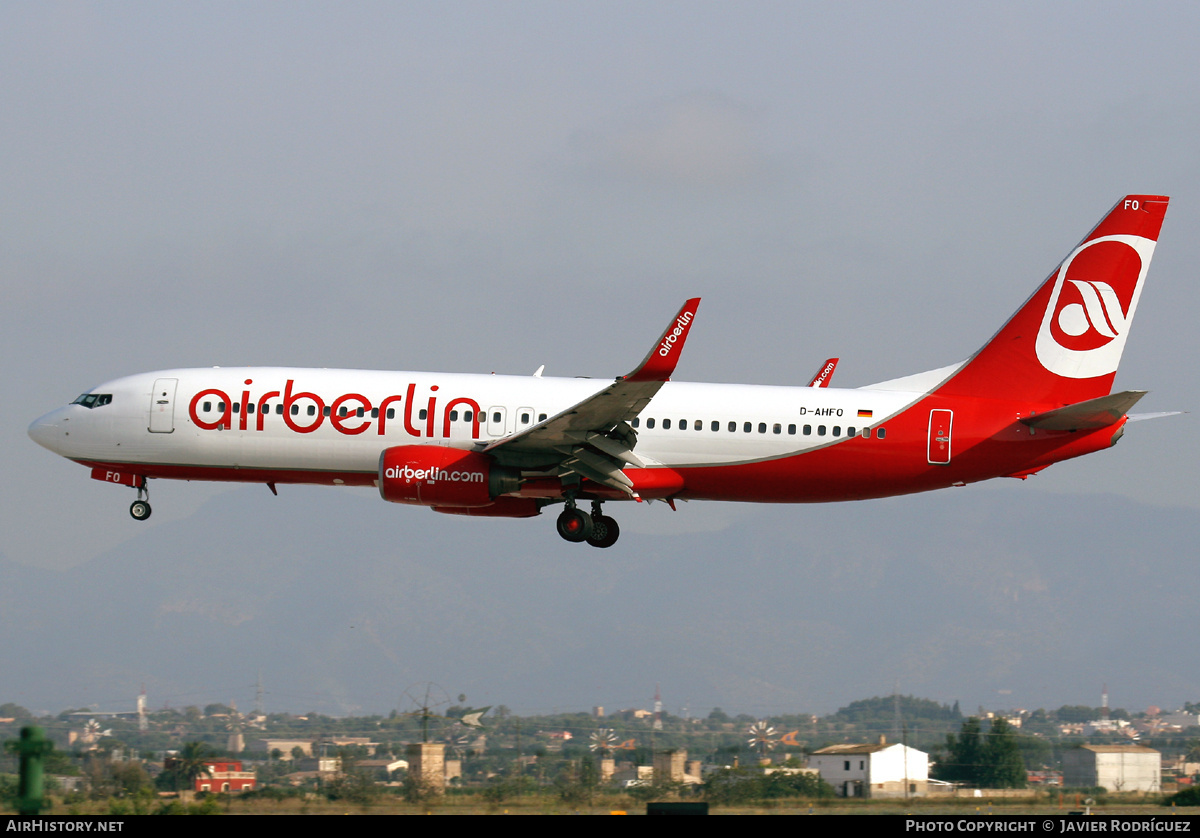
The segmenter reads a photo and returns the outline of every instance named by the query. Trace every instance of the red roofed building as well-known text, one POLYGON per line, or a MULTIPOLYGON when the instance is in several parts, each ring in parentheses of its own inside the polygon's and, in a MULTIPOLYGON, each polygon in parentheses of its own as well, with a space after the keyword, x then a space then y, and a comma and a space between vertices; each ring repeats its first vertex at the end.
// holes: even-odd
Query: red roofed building
POLYGON ((237 793, 254 789, 256 785, 256 774, 252 771, 243 771, 243 763, 239 760, 206 760, 204 764, 210 773, 198 776, 195 780, 195 791, 237 793))

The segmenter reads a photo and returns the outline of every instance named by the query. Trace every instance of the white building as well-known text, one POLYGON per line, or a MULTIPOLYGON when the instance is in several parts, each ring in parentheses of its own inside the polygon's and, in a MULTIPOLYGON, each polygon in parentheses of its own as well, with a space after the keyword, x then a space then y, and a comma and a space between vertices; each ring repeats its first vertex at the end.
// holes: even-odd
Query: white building
POLYGON ((822 779, 831 785, 840 797, 903 797, 907 795, 920 796, 926 794, 928 782, 928 754, 905 745, 882 742, 878 744, 855 744, 833 745, 810 754, 808 765, 818 771, 822 779))
POLYGON ((1066 751, 1063 756, 1063 785, 1069 787, 1102 787, 1111 792, 1159 792, 1161 788, 1161 754, 1155 750, 1142 745, 1085 745, 1066 751))

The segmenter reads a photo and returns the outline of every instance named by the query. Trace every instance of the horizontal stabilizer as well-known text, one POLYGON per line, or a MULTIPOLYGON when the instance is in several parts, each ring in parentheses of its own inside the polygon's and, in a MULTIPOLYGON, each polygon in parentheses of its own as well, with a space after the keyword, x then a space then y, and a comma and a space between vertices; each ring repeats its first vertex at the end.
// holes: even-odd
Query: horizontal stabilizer
POLYGON ((1024 424, 1037 429, 1066 431, 1098 429, 1116 424, 1148 391, 1124 391, 1070 405, 1019 419, 1024 424))

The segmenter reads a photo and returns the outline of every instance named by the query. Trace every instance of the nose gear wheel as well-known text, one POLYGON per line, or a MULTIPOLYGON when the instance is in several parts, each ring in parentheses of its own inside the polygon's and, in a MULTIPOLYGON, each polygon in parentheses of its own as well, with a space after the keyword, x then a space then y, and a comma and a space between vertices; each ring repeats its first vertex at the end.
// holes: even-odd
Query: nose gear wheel
POLYGON ((149 518, 152 512, 151 507, 148 501, 148 481, 142 476, 140 485, 137 486, 137 499, 130 505, 130 514, 136 520, 143 521, 149 518))

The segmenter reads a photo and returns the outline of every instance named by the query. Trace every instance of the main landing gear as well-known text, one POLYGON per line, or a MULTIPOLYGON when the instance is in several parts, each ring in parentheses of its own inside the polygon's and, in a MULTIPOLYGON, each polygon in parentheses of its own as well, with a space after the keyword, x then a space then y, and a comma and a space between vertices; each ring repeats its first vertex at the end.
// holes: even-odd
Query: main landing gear
POLYGON ((138 497, 130 506, 130 514, 135 520, 144 521, 150 517, 152 510, 148 500, 148 483, 144 477, 137 489, 138 497))
POLYGON ((611 547, 619 538, 619 527, 615 519, 602 514, 601 501, 593 501, 591 514, 578 509, 573 496, 566 499, 566 507, 557 519, 556 526, 559 536, 572 543, 586 542, 592 546, 602 548, 611 547))

